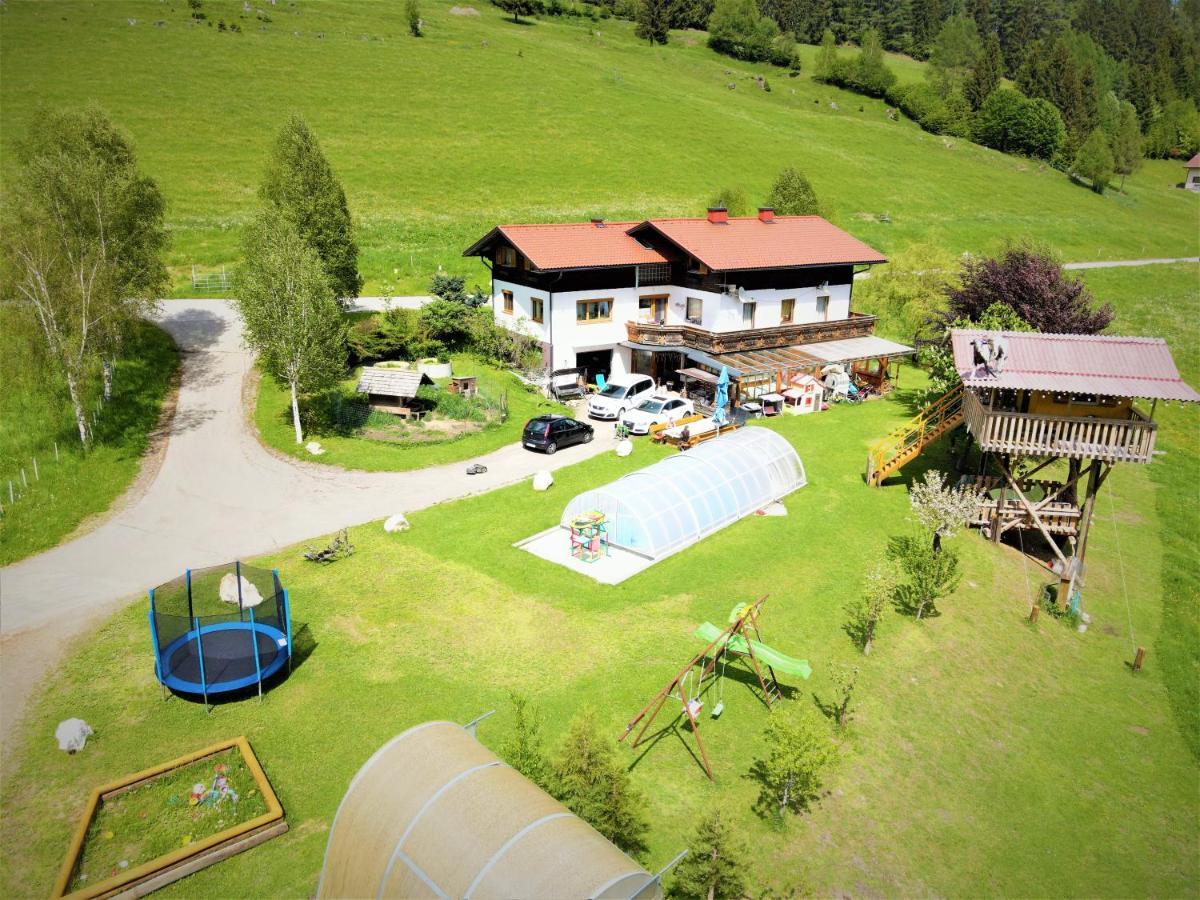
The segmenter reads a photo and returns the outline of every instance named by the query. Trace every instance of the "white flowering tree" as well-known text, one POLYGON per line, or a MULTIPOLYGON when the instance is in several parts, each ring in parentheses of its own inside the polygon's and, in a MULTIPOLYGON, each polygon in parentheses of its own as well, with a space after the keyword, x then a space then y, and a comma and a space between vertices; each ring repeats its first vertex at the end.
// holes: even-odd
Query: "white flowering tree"
POLYGON ((978 495, 975 490, 967 487, 955 488, 947 483, 944 473, 937 470, 930 470, 925 473, 923 482, 914 483, 910 490, 910 499, 914 517, 921 526, 932 533, 933 549, 935 553, 940 552, 942 537, 951 537, 969 521, 978 503, 978 495))

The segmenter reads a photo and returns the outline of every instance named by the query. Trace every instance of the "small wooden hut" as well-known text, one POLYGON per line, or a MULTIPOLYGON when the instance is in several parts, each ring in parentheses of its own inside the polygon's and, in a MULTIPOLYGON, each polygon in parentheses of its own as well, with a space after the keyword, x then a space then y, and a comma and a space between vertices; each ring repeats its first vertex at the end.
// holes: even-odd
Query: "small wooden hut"
POLYGON ((434 383, 426 374, 413 370, 377 367, 366 367, 362 371, 355 392, 362 394, 367 394, 371 408, 407 418, 419 414, 422 409, 416 400, 418 389, 423 385, 430 385, 434 383))

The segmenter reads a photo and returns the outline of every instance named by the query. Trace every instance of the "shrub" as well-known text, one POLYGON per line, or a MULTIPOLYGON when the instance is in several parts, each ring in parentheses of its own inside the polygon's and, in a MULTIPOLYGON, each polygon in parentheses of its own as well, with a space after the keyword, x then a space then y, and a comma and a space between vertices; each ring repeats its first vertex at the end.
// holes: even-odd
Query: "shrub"
POLYGON ((1145 146, 1146 155, 1155 158, 1188 158, 1200 149, 1200 116, 1191 100, 1183 99, 1167 103, 1151 123, 1147 131, 1145 146))
POLYGON ((1058 109, 1044 99, 1028 99, 1013 89, 999 88, 987 96, 976 115, 972 131, 973 138, 980 143, 1006 153, 1016 153, 1042 159, 1052 159, 1065 141, 1065 130, 1058 109))
POLYGON ((786 813, 803 811, 818 795, 826 772, 836 755, 826 724, 809 709, 798 710, 790 705, 773 707, 764 734, 767 756, 756 761, 750 773, 760 782, 760 795, 755 806, 761 815, 782 818, 786 813))
POLYGON ((896 76, 886 65, 878 32, 873 29, 867 29, 862 36, 860 49, 854 56, 843 58, 838 57, 831 41, 823 40, 818 60, 818 77, 822 80, 862 94, 878 97, 884 97, 896 82, 896 76))
POLYGON ((711 199, 708 205, 712 207, 724 207, 730 216, 743 216, 748 214, 750 208, 744 189, 739 186, 721 188, 711 199))
POLYGON ((1101 129, 1094 129, 1080 147, 1073 160, 1071 168, 1074 174, 1088 180, 1094 192, 1102 195, 1114 173, 1115 163, 1107 138, 1101 129))
POLYGON ((919 620, 928 615, 938 615, 937 604, 956 588, 961 578, 958 553, 952 548, 945 548, 940 551, 935 550, 922 534, 895 536, 889 543, 887 554, 898 566, 903 579, 895 587, 894 604, 898 610, 919 620))
POLYGON ((708 46, 717 52, 747 61, 775 61, 774 41, 780 36, 779 28, 773 20, 760 14, 755 0, 717 0, 709 20, 709 31, 708 46))
POLYGON ((779 173, 767 199, 767 205, 773 208, 778 215, 820 215, 819 203, 812 185, 804 174, 795 168, 787 167, 779 173))
POLYGON ((944 99, 932 85, 924 83, 913 83, 889 89, 886 96, 887 100, 915 121, 924 129, 936 134, 948 133, 955 136, 966 137, 969 133, 970 111, 969 104, 959 92, 944 99))

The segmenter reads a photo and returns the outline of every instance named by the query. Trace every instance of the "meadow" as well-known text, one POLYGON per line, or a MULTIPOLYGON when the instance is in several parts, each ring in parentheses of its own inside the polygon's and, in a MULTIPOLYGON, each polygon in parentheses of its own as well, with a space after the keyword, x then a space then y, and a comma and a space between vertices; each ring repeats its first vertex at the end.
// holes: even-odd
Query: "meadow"
MULTIPOLYGON (((1049 243, 1071 260, 1197 255, 1197 198, 1173 188, 1183 177, 1178 163, 1149 161, 1120 194, 1096 195, 1040 163, 923 132, 909 120, 889 121, 884 104, 818 84, 811 79, 813 48, 801 48, 808 68, 798 76, 721 57, 706 48, 702 32, 675 33, 669 46, 651 48, 634 38, 630 22, 560 18, 515 25, 489 4, 476 4, 478 16, 451 15, 449 2, 422 3, 427 37, 409 38, 401 4, 296 1, 269 8, 265 23, 233 0, 204 0, 207 21, 240 22, 240 34, 189 23, 185 2, 9 3, 0 12, 0 101, 6 125, 0 137, 0 171, 12 164, 12 145, 35 119, 37 106, 98 102, 133 137, 144 170, 158 180, 168 199, 177 295, 194 295, 187 278, 193 264, 211 270, 237 262, 237 229, 251 211, 269 143, 290 111, 307 117, 344 184, 358 224, 366 292, 423 293, 438 266, 485 281, 486 270, 459 254, 496 222, 629 218, 698 213, 722 186, 741 185, 752 203, 762 199, 779 169, 790 164, 807 171, 831 219, 886 252, 920 239, 940 242, 955 252, 992 250, 1009 238, 1028 236, 1049 243), (769 93, 752 81, 760 73, 768 79, 769 93)), ((894 58, 900 78, 920 78, 921 64, 894 58)))

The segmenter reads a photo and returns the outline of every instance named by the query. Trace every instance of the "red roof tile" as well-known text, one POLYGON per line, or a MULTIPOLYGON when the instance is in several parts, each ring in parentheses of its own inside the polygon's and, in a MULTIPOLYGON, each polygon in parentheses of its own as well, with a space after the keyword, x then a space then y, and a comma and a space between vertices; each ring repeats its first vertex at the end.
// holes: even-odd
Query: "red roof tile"
POLYGON ((1200 153, 1198 153, 1190 159, 1185 165, 1185 168, 1200 168, 1200 153))
POLYGON ((637 222, 613 222, 598 226, 590 222, 522 225, 502 225, 496 229, 539 269, 545 270, 663 263, 668 260, 657 251, 647 248, 627 233, 637 222))
POLYGON ((997 333, 972 330, 953 330, 952 338, 955 367, 967 386, 1054 391, 1111 396, 1200 402, 1200 394, 1182 380, 1165 341, 1161 338, 1001 332, 1008 346, 1008 357, 999 374, 990 374, 974 362, 972 340, 997 333))
POLYGON ((746 269, 886 262, 885 256, 819 216, 777 216, 769 223, 754 217, 729 218, 726 223, 713 223, 704 218, 651 219, 646 223, 712 269, 720 271, 746 269))

